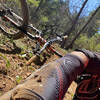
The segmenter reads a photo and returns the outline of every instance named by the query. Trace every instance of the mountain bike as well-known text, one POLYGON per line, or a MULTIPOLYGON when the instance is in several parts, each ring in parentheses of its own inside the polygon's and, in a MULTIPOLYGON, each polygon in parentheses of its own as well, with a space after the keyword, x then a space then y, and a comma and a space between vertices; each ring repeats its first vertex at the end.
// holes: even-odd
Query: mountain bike
POLYGON ((5 23, 11 22, 9 23, 12 24, 14 27, 15 28, 17 29, 17 32, 13 34, 11 34, 5 30, 5 29, 1 23, 0 28, 3 32, 3 34, 7 36, 8 38, 19 39, 25 36, 25 35, 29 37, 29 38, 38 42, 41 47, 42 47, 40 51, 36 51, 36 56, 34 56, 25 64, 28 65, 37 57, 46 49, 47 53, 49 51, 56 55, 60 57, 62 57, 62 55, 56 50, 55 49, 51 44, 56 41, 63 41, 61 40, 67 38, 67 36, 57 36, 57 38, 53 39, 52 39, 48 41, 41 36, 41 34, 43 34, 41 31, 34 27, 33 26, 33 25, 29 23, 28 25, 28 20, 29 18, 27 5, 26 1, 22 0, 20 0, 21 4, 22 14, 24 16, 21 17, 14 12, 9 8, 2 4, 2 8, 1 6, 2 9, 0 11, 0 16, 5 23), (32 30, 37 34, 35 35, 31 34, 27 29, 28 29, 28 28, 32 30), (26 9, 27 7, 27 11, 26 9), (16 20, 18 21, 15 21, 16 20), (19 23, 20 22, 22 23, 19 23))
POLYGON ((41 53, 45 50, 49 53, 52 53, 58 56, 58 57, 62 57, 64 55, 62 55, 56 50, 52 44, 55 42, 60 41, 61 41, 66 38, 68 37, 66 36, 61 37, 57 36, 56 38, 52 39, 51 39, 48 41, 42 39, 42 41, 40 37, 38 41, 39 43, 41 43, 39 44, 44 46, 39 50, 37 49, 35 53, 35 56, 31 57, 31 58, 26 64, 26 65, 30 65, 33 61, 39 57, 41 53))

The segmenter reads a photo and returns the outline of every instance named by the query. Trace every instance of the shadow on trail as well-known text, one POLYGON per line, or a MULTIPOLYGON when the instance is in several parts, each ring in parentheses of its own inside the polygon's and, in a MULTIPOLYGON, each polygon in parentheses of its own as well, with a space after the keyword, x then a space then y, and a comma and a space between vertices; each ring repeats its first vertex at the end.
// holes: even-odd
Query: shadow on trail
POLYGON ((37 65, 41 66, 45 64, 47 60, 52 56, 46 53, 43 53, 42 56, 43 56, 42 60, 40 56, 38 57, 37 58, 35 62, 34 60, 35 65, 37 65))
POLYGON ((13 48, 10 47, 10 50, 6 48, 7 49, 4 49, 0 48, 0 52, 6 54, 17 54, 21 53, 21 48, 19 48, 13 41, 13 48))
POLYGON ((0 52, 6 54, 17 54, 21 53, 21 48, 15 48, 11 50, 7 50, 0 48, 0 52))

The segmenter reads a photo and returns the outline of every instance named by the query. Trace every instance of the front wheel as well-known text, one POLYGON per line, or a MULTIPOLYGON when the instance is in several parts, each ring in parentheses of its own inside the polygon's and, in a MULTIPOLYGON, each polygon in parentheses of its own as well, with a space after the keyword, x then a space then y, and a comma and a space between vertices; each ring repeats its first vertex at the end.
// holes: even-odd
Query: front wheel
POLYGON ((20 38, 24 37, 24 33, 20 31, 20 30, 15 27, 17 26, 12 25, 12 22, 18 26, 19 27, 21 27, 26 30, 28 25, 29 17, 28 9, 27 5, 27 1, 25 0, 17 0, 19 1, 13 0, 2 0, 4 1, 0 1, 0 11, 5 11, 5 15, 1 16, 0 20, 1 24, 0 22, 0 29, 5 33, 2 35, 5 35, 9 37, 10 35, 10 38, 16 39, 20 39, 20 38), (14 9, 14 13, 13 11, 14 9))

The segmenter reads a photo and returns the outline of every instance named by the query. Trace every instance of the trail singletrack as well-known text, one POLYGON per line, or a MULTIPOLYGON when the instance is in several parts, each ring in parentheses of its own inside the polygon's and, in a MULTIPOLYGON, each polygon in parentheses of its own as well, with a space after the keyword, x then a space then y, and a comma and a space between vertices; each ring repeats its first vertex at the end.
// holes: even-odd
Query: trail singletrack
MULTIPOLYGON (((29 66, 26 66, 24 65, 27 60, 25 58, 21 57, 16 53, 14 55, 14 51, 13 53, 10 52, 12 51, 7 48, 3 46, 1 46, 0 49, 0 95, 2 95, 16 86, 17 85, 21 83, 19 82, 22 82, 34 72, 41 67, 41 65, 37 65, 33 63, 29 66)), ((72 100, 72 98, 74 94, 76 87, 76 83, 73 82, 65 96, 64 100, 72 100)), ((54 55, 50 56, 44 64, 46 64, 57 59, 58 59, 58 57, 54 55)))

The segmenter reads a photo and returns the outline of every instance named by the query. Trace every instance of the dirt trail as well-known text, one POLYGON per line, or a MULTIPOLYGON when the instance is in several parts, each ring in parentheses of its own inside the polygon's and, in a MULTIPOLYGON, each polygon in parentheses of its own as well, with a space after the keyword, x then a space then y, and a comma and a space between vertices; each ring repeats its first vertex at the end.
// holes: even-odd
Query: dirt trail
MULTIPOLYGON (((24 65, 26 61, 26 59, 20 57, 19 55, 15 54, 8 54, 4 52, 5 53, 1 53, 0 51, 0 95, 2 95, 6 92, 10 90, 18 84, 23 81, 29 76, 30 76, 32 72, 33 72, 39 68, 41 67, 39 66, 34 64, 34 63, 30 66, 27 67, 25 66, 24 65)), ((76 88, 76 84, 73 82, 68 91, 66 95, 65 96, 64 100, 72 100, 72 98, 74 94, 76 88)), ((45 64, 54 60, 58 59, 59 58, 54 55, 50 57, 45 63, 45 64)), ((6 48, 5 50, 7 50, 6 48)))

